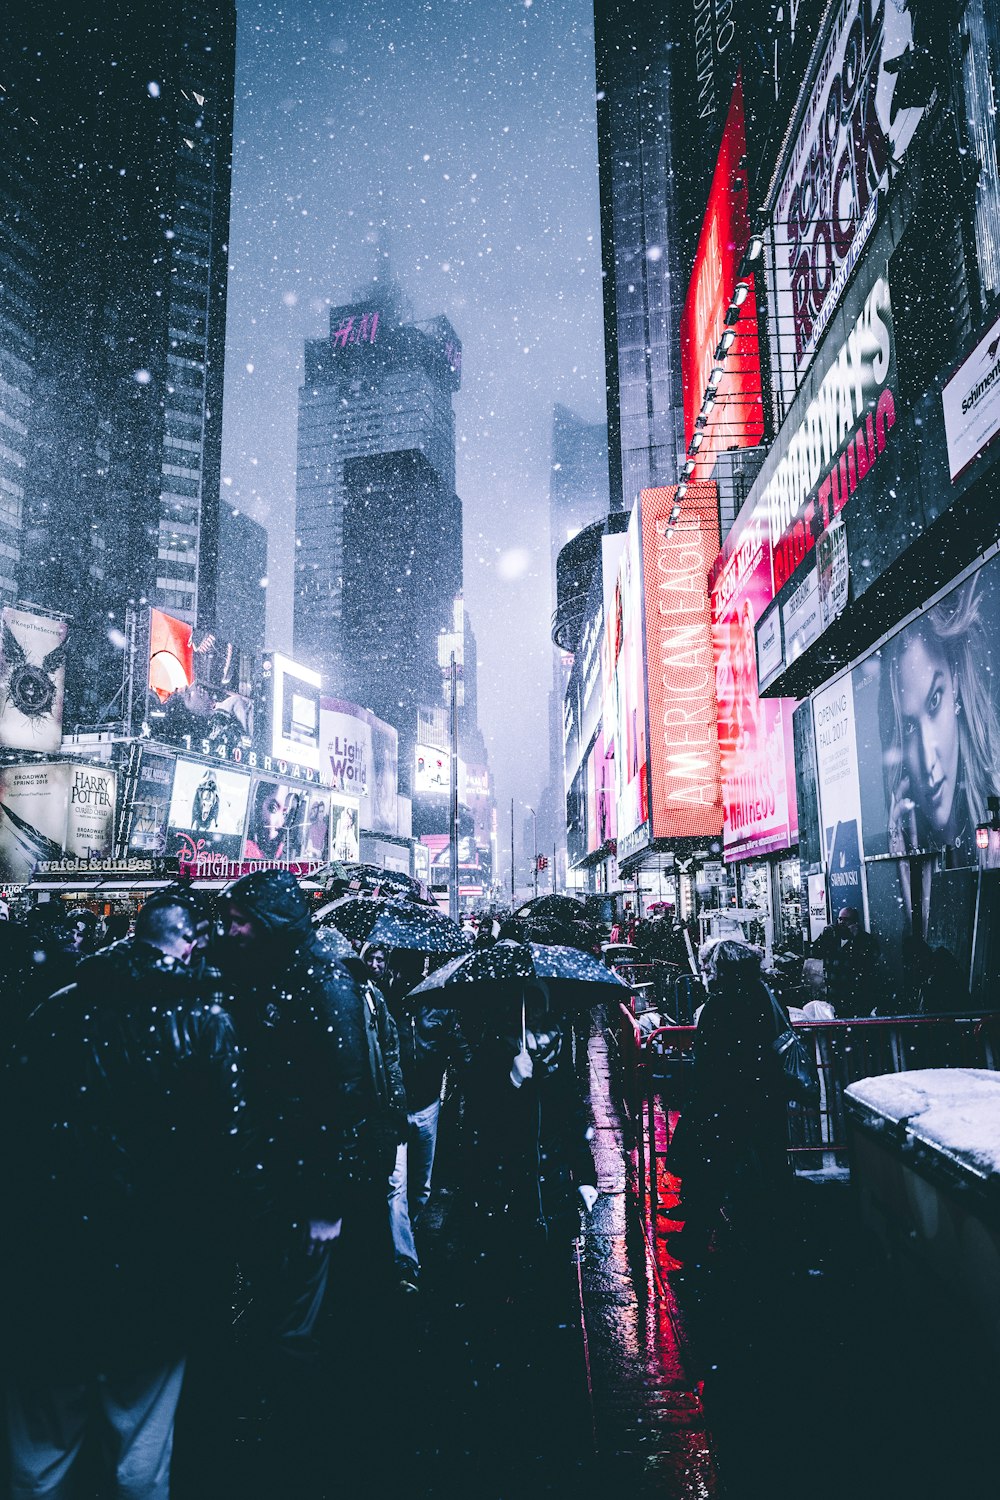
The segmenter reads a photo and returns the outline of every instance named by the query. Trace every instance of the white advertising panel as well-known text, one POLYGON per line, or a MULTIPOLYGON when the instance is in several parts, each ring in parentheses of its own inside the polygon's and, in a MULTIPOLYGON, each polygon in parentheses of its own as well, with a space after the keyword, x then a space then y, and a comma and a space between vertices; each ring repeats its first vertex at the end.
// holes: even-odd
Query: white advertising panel
POLYGON ((1000 318, 998 318, 983 338, 945 385, 942 394, 950 474, 954 482, 1000 433, 1000 318))
POLYGON ((360 803, 358 798, 345 793, 335 791, 330 794, 331 807, 330 838, 330 858, 345 863, 357 863, 360 859, 360 803))
POLYGON ((830 898, 834 914, 844 906, 853 906, 867 918, 867 898, 864 879, 862 822, 854 697, 851 675, 846 675, 814 696, 813 705, 822 838, 830 898))
POLYGON ((69 770, 66 842, 66 853, 81 859, 107 859, 113 854, 116 804, 116 776, 114 770, 74 765, 69 770))
POLYGON ((321 678, 319 674, 292 661, 279 653, 274 653, 271 659, 272 718, 271 723, 271 755, 316 770, 320 770, 320 718, 321 678))
POLYGON ((168 821, 168 854, 177 854, 186 862, 195 862, 198 855, 207 852, 217 854, 228 860, 240 860, 251 785, 250 775, 221 767, 178 757, 176 765, 168 821))
POLYGON ((39 861, 59 859, 64 853, 68 802, 70 765, 37 764, 13 765, 0 768, 0 881, 25 884, 30 879, 39 861))
POLYGON ((364 830, 396 834, 398 818, 398 738, 396 730, 362 707, 345 700, 322 698, 320 718, 321 774, 329 780, 334 790, 358 797, 360 805, 361 826, 364 830))
POLYGON ((2 612, 2 644, 0 648, 0 747, 50 753, 61 748, 67 622, 24 609, 5 606, 2 612))

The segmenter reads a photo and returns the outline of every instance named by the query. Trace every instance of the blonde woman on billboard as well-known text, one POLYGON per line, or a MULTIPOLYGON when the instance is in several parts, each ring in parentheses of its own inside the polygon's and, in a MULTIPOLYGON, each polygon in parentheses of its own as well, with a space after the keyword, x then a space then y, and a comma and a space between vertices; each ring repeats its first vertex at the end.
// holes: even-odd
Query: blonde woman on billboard
MULTIPOLYGON (((879 714, 887 814, 888 852, 901 858, 900 877, 908 912, 912 913, 908 855, 947 848, 955 849, 958 864, 976 864, 976 826, 988 818, 988 799, 1000 787, 1000 727, 991 693, 990 642, 984 627, 977 579, 972 579, 887 644, 881 652, 879 714)), ((923 925, 926 929, 930 868, 927 863, 922 895, 923 925)))

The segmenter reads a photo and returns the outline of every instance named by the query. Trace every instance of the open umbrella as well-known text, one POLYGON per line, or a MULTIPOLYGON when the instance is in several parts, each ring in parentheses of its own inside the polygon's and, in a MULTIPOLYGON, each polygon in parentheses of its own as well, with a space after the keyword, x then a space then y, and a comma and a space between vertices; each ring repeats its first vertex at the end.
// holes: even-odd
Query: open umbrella
POLYGON ((353 958, 355 953, 351 943, 335 928, 331 926, 320 927, 317 937, 324 951, 336 959, 353 958))
POLYGON ((353 941, 373 943, 391 949, 455 954, 465 952, 472 945, 469 936, 435 906, 421 904, 400 898, 347 897, 324 909, 323 919, 353 941))
POLYGON ((448 1002, 458 1004, 463 995, 495 985, 508 989, 513 984, 527 985, 536 980, 544 980, 554 994, 592 1004, 604 997, 599 991, 628 988, 620 979, 596 959, 572 947, 534 943, 520 943, 504 940, 491 947, 457 957, 432 973, 411 992, 413 996, 449 989, 448 1002))
POLYGON ((521 918, 566 922, 582 918, 587 914, 583 902, 572 896, 550 893, 530 900, 517 909, 516 915, 521 918))

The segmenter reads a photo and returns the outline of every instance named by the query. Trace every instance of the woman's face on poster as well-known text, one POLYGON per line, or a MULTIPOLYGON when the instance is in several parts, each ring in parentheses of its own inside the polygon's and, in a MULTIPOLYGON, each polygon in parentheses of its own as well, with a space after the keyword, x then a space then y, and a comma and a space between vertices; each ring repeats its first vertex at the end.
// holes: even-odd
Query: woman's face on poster
POLYGON ((957 694, 952 669, 942 650, 918 634, 905 647, 896 667, 903 767, 909 786, 905 792, 916 804, 933 828, 940 832, 947 829, 953 810, 959 771, 960 749, 957 694))
POLYGON ((287 816, 286 806, 280 788, 276 788, 267 793, 261 802, 261 821, 263 830, 267 838, 271 840, 276 840, 284 829, 287 816))

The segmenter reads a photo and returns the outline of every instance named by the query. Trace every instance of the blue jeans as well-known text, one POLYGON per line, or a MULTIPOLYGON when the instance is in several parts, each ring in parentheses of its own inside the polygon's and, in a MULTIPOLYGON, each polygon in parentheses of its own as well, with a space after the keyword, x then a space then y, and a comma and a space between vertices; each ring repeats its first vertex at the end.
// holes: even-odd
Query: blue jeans
POLYGON ((407 1139, 397 1147, 395 1165, 389 1180, 389 1207, 391 1232, 396 1257, 419 1264, 412 1228, 429 1197, 441 1101, 436 1098, 432 1104, 408 1116, 407 1139))
POLYGON ((11 1379, 6 1391, 11 1479, 12 1500, 66 1500, 75 1490, 73 1469, 91 1426, 99 1434, 113 1478, 111 1489, 118 1500, 168 1500, 175 1415, 185 1371, 184 1357, 139 1373, 119 1373, 73 1384, 47 1384, 39 1379, 11 1379))

